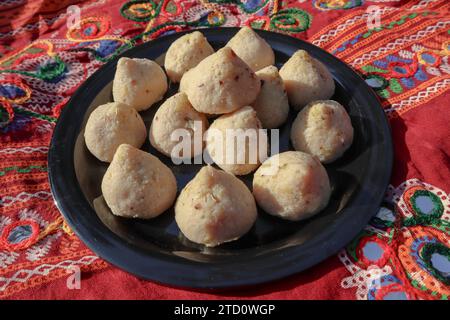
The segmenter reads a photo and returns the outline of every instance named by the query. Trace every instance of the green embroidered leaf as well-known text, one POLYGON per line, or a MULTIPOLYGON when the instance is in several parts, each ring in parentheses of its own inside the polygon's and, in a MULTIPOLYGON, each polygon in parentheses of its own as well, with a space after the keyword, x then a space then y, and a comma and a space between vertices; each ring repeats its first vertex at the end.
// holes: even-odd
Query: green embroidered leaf
POLYGON ((42 48, 35 47, 31 47, 29 48, 25 51, 25 52, 29 54, 35 54, 40 53, 44 51, 42 48))
POLYGON ((264 25, 265 21, 254 21, 252 22, 251 23, 251 27, 257 29, 261 29, 264 25))
POLYGON ((386 99, 390 97, 390 94, 388 90, 384 89, 382 90, 377 92, 380 97, 386 99))
POLYGON ((170 13, 175 13, 177 9, 177 8, 176 4, 172 1, 171 1, 166 5, 165 10, 170 13))
POLYGON ((7 67, 10 67, 12 64, 14 60, 15 59, 9 59, 11 60, 7 60, 0 65, 4 68, 7 67))
POLYGON ((403 92, 403 89, 401 85, 398 81, 398 80, 394 78, 390 80, 390 82, 389 87, 391 91, 398 94, 403 92))
POLYGON ((17 166, 7 167, 1 170, 0 171, 0 176, 4 176, 7 172, 14 171, 18 172, 19 173, 29 173, 33 170, 38 170, 42 172, 46 172, 47 171, 47 167, 43 166, 29 165, 31 166, 19 167, 17 166))
POLYGON ((381 69, 371 65, 366 65, 361 68, 362 70, 368 73, 375 73, 373 72, 380 73, 387 73, 388 71, 381 69))

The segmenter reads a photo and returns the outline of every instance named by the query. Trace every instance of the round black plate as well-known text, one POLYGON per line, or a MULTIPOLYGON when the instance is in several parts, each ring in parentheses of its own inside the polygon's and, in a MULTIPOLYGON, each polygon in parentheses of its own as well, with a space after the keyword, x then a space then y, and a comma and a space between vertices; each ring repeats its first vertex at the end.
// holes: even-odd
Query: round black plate
MULTIPOLYGON (((78 89, 62 112, 55 128, 48 157, 51 188, 58 207, 71 227, 84 243, 102 258, 123 269, 140 277, 169 285, 203 289, 215 289, 256 284, 274 280, 305 270, 337 252, 362 230, 370 218, 376 213, 390 178, 393 155, 390 131, 383 111, 375 95, 361 78, 345 64, 326 52, 310 44, 288 36, 264 31, 257 31, 272 47, 276 56, 276 64, 279 68, 297 49, 304 49, 325 64, 332 73, 336 83, 336 92, 333 98, 343 104, 350 114, 355 131, 355 138, 352 146, 341 159, 326 167, 332 184, 332 198, 327 208, 311 219, 300 222, 288 222, 268 215, 260 209, 256 224, 247 235, 237 241, 214 248, 207 248, 191 243, 181 235, 175 223, 173 209, 152 220, 130 220, 112 216, 101 195, 100 183, 107 166, 95 158, 88 152, 83 139, 84 125, 91 111, 97 106, 112 100, 111 90, 117 59, 106 64, 95 73, 78 89)), ((145 58, 161 61, 163 55, 172 42, 186 32, 163 37, 136 47, 124 53, 123 56, 145 58)), ((141 148, 156 155, 173 170, 178 182, 179 192, 200 169, 201 165, 174 165, 170 159, 160 154, 147 143, 141 148)), ((201 30, 215 49, 222 47, 238 30, 237 28, 216 28, 201 30)), ((292 149, 289 140, 289 130, 295 114, 291 113, 288 122, 280 129, 280 152, 292 149)), ((148 127, 159 104, 141 113, 148 127)), ((251 187, 252 174, 241 178, 251 187)), ((177 88, 172 85, 165 98, 176 92, 177 88)))

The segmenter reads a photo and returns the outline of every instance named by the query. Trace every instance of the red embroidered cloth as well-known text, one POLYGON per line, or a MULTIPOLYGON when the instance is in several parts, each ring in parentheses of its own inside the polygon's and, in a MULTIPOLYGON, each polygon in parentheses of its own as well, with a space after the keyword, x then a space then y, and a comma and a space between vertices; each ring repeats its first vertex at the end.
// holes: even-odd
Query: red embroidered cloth
POLYGON ((445 0, 404 1, 400 0, 316 0, 312 1, 270 0, 162 0, 158 1, 80 0, 4 0, 0 5, 0 299, 81 299, 252 298, 299 299, 448 299, 450 291, 450 205, 449 201, 450 179, 449 157, 450 147, 449 111, 450 65, 450 2, 445 0), (171 32, 209 26, 237 26, 241 25, 280 32, 306 40, 321 47, 345 61, 361 74, 378 94, 391 125, 395 149, 395 163, 391 183, 380 211, 363 231, 337 255, 309 270, 287 279, 243 291, 232 291, 222 294, 210 294, 174 289, 139 279, 107 264, 86 248, 65 224, 53 201, 48 184, 46 160, 50 138, 59 113, 78 86, 104 63, 127 48, 171 32), (82 270, 80 289, 69 289, 66 283, 75 266, 82 270))

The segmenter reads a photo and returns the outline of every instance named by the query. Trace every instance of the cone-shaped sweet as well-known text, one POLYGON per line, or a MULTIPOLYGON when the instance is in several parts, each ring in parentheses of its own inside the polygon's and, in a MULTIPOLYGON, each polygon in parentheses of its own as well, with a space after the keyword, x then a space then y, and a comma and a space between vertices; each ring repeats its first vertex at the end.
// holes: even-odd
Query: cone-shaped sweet
POLYGON ((252 106, 255 110, 264 128, 276 128, 281 126, 287 119, 289 112, 289 106, 287 94, 285 90, 284 84, 275 66, 268 66, 256 72, 256 74, 261 81, 261 89, 259 94, 252 106))
POLYGON ((328 100, 312 102, 300 111, 293 123, 291 130, 291 140, 295 150, 302 151, 318 157, 322 163, 329 163, 341 157, 345 151, 349 148, 353 140, 353 129, 350 118, 344 107, 336 101, 328 100))
POLYGON ((290 104, 297 111, 309 103, 316 100, 327 100, 333 96, 335 89, 335 84, 332 75, 324 65, 319 61, 310 56, 305 50, 298 50, 283 66, 279 72, 284 82, 287 91, 290 104))
POLYGON ((126 144, 121 144, 117 150, 112 161, 105 174, 102 181, 101 187, 104 199, 114 215, 130 218, 135 218, 148 219, 158 216, 172 206, 176 198, 177 184, 175 177, 170 169, 165 165, 155 156, 126 144))
POLYGON ((257 212, 255 201, 250 191, 244 183, 234 176, 223 171, 215 169, 210 166, 204 166, 197 174, 186 186, 181 192, 177 200, 175 207, 175 216, 176 222, 182 233, 191 241, 211 247, 216 246, 222 243, 238 239, 250 230, 256 220, 257 212))
POLYGON ((296 221, 305 219, 314 215, 327 206, 330 196, 331 190, 328 176, 326 171, 318 159, 306 153, 295 151, 289 151, 283 153, 277 154, 266 160, 254 174, 253 187, 253 194, 259 206, 269 214, 280 217, 284 219, 296 221))
POLYGON ((172 43, 166 53, 164 66, 168 76, 172 82, 178 83, 185 72, 194 67, 201 61, 208 56, 214 53, 214 50, 200 31, 195 31, 179 38, 172 43))
POLYGON ((147 59, 134 58, 134 59, 124 57, 119 59, 117 64, 116 71, 113 83, 113 96, 115 101, 127 104, 139 111, 145 110, 149 108, 156 102, 162 99, 168 87, 166 75, 160 66, 154 61, 147 59))
POLYGON ((111 162, 115 152, 119 145, 126 143, 138 148, 144 143, 147 134, 145 125, 142 119, 136 110, 122 103, 112 102, 97 107, 90 115, 86 124, 84 135, 87 148, 98 159, 105 162, 111 162))
POLYGON ((241 28, 239 32, 225 45, 232 48, 235 53, 255 71, 257 71, 267 66, 275 64, 275 58, 274 53, 269 44, 254 31, 250 28, 245 26, 241 28))
POLYGON ((197 111, 208 114, 218 114, 229 113, 234 111, 253 102, 256 98, 260 90, 260 82, 253 71, 228 47, 224 47, 203 60, 195 67, 186 72, 181 80, 180 87, 180 91, 186 93, 191 104, 197 111))
POLYGON ((202 153, 204 144, 203 135, 208 126, 208 121, 205 115, 196 111, 191 105, 185 94, 181 92, 167 99, 158 109, 153 119, 149 135, 151 144, 159 151, 167 156, 172 156, 176 158, 189 158, 194 157, 202 153), (183 148, 189 146, 185 153, 183 148), (181 140, 188 139, 188 143, 181 140))
POLYGON ((223 115, 216 119, 211 125, 206 134, 206 148, 213 161, 221 168, 226 171, 235 175, 245 175, 255 170, 265 158, 267 154, 267 134, 262 129, 261 123, 252 107, 248 106, 229 114, 223 115))

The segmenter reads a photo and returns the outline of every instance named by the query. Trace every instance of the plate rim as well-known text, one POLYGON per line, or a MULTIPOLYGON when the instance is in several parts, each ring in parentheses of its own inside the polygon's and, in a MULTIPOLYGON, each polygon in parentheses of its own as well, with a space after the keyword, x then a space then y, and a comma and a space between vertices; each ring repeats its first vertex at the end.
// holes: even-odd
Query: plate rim
MULTIPOLYGON (((120 57, 132 55, 142 50, 148 50, 159 43, 174 40, 184 34, 199 30, 207 37, 215 35, 219 32, 236 33, 240 27, 214 27, 188 30, 160 37, 127 50, 116 56, 98 69, 77 89, 61 112, 53 132, 48 153, 48 174, 52 196, 57 207, 70 227, 87 247, 103 259, 123 270, 144 279, 153 281, 167 286, 203 290, 218 290, 236 287, 251 286, 284 278, 305 270, 335 254, 354 238, 364 227, 380 206, 391 177, 394 157, 392 136, 388 120, 376 95, 360 76, 348 65, 323 49, 305 41, 284 34, 262 30, 254 30, 262 36, 276 37, 294 47, 300 48, 299 43, 317 53, 328 56, 335 63, 345 68, 365 88, 369 102, 378 106, 372 110, 377 122, 383 126, 376 132, 381 132, 384 138, 382 142, 373 147, 371 151, 388 151, 384 155, 384 169, 380 171, 367 169, 365 181, 369 175, 378 181, 378 192, 372 191, 373 200, 370 206, 370 213, 361 214, 351 220, 342 218, 319 234, 308 245, 320 244, 322 250, 299 263, 295 258, 295 253, 304 248, 304 244, 280 249, 272 253, 254 257, 252 261, 258 266, 257 271, 253 268, 249 269, 246 261, 217 264, 208 264, 170 256, 156 251, 151 255, 127 242, 105 226, 95 214, 95 225, 87 226, 76 219, 78 210, 93 210, 84 196, 76 178, 73 160, 74 148, 67 148, 61 136, 66 131, 75 132, 73 146, 81 125, 75 127, 69 118, 69 114, 75 110, 77 101, 91 90, 90 85, 96 81, 106 69, 115 65, 120 57), (335 242, 328 236, 339 229, 348 231, 335 242), (157 269, 156 274, 145 270, 148 266, 157 269), (230 278, 234 270, 239 270, 239 275, 230 278), (136 261, 132 266, 126 261, 136 261), (281 260, 285 266, 280 267, 281 260), (252 273, 260 275, 252 277, 252 273), (347 223, 343 229, 343 223, 347 223)), ((351 198, 349 204, 355 201, 351 198)), ((348 210, 347 206, 341 210, 348 210)), ((357 194, 353 198, 357 198, 357 194)))

